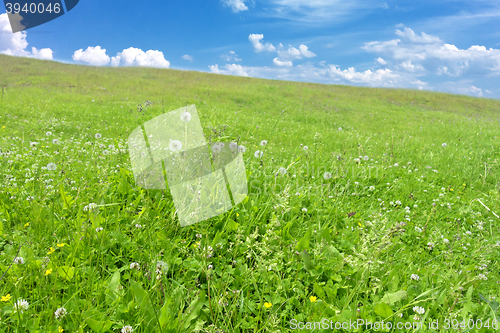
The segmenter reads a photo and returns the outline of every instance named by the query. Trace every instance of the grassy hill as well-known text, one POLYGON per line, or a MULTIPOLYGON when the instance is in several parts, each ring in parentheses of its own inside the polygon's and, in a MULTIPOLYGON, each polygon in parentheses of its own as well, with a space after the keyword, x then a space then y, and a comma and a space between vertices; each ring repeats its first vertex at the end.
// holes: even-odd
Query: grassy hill
MULTIPOLYGON (((414 90, 368 88, 268 80, 165 69, 88 67, 0 55, 0 223, 0 269, 5 273, 0 283, 0 332, 119 332, 129 324, 135 332, 284 332, 317 327, 332 331, 341 324, 356 321, 416 325, 423 322, 424 332, 442 332, 464 323, 477 332, 492 332, 499 319, 500 248, 499 159, 500 101, 496 100, 414 90), (238 141, 247 147, 244 157, 249 187, 248 199, 227 213, 181 229, 169 191, 141 189, 134 184, 126 139, 133 129, 156 116, 195 103, 207 140, 238 141), (429 330, 429 323, 438 320, 438 330, 429 330), (265 151, 262 158, 254 157, 257 150, 265 151)), ((356 331, 373 332, 378 330, 361 324, 356 331)))

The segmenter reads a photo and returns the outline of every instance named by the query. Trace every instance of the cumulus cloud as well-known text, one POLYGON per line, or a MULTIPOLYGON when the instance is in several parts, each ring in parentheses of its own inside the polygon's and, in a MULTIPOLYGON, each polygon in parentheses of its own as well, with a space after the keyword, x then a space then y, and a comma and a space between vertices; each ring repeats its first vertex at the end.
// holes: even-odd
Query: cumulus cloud
POLYGON ((170 66, 170 62, 165 59, 163 52, 156 50, 149 50, 145 52, 139 48, 130 47, 117 54, 120 58, 120 63, 124 66, 139 66, 150 67, 167 68, 170 66))
POLYGON ((39 50, 34 47, 31 48, 31 52, 26 50, 28 46, 27 37, 27 31, 22 31, 17 33, 13 33, 9 20, 8 15, 5 13, 0 15, 0 53, 13 56, 18 56, 34 58, 45 60, 53 60, 53 51, 49 48, 43 48, 39 50))
POLYGON ((248 10, 248 8, 245 4, 243 0, 221 0, 223 4, 231 8, 233 12, 237 13, 238 12, 248 10))
POLYGON ((387 63, 385 60, 380 57, 379 57, 375 60, 381 65, 386 65, 387 63))
POLYGON ((275 52, 276 50, 275 46, 274 46, 270 43, 268 43, 264 44, 260 42, 264 37, 264 35, 262 34, 250 34, 248 38, 249 40, 252 44, 254 48, 255 52, 261 52, 266 51, 271 52, 275 52))
POLYGON ((220 56, 224 61, 228 62, 233 61, 237 62, 243 60, 240 58, 238 58, 237 53, 236 55, 235 51, 230 51, 226 54, 221 54, 220 56))
POLYGON ((282 61, 278 60, 277 56, 276 58, 273 59, 273 63, 278 66, 289 67, 293 66, 293 65, 292 61, 282 61))
POLYGON ((357 72, 353 67, 343 70, 339 69, 334 65, 330 65, 329 71, 329 75, 334 78, 339 78, 355 83, 366 83, 371 85, 376 84, 386 84, 390 83, 392 84, 396 83, 395 80, 400 79, 400 75, 394 73, 389 69, 380 69, 376 71, 367 70, 363 72, 357 72))
POLYGON ((73 60, 86 63, 93 66, 102 66, 107 65, 110 61, 110 57, 106 53, 106 49, 103 49, 99 46, 93 47, 89 46, 86 50, 80 49, 74 52, 73 57, 72 55, 73 60))
POLYGON ((189 55, 186 54, 182 56, 182 59, 192 62, 193 62, 193 57, 189 55))
POLYGON ((459 76, 466 75, 500 75, 500 50, 477 45, 470 46, 468 49, 459 49, 455 45, 444 43, 440 38, 426 34, 422 32, 420 36, 415 34, 413 30, 405 27, 403 32, 398 29, 395 33, 402 38, 382 42, 376 41, 367 43, 362 47, 367 51, 373 53, 377 53, 401 62, 399 68, 411 69, 413 65, 415 69, 423 69, 439 75, 459 76))
POLYGON ((423 71, 424 69, 422 65, 418 64, 416 65, 412 64, 411 60, 410 60, 403 62, 396 67, 409 72, 423 71))
POLYGON ((102 66, 110 64, 112 66, 141 66, 146 67, 167 68, 170 66, 170 62, 165 59, 163 52, 155 50, 149 50, 145 52, 142 50, 137 48, 131 47, 120 52, 114 57, 109 57, 106 53, 106 49, 103 49, 99 46, 93 47, 89 46, 86 50, 80 49, 74 52, 73 56, 73 60, 95 66, 102 66))
POLYGON ((209 66, 209 68, 212 73, 221 74, 231 75, 244 76, 249 76, 244 67, 238 64, 227 64, 223 67, 226 69, 219 69, 218 64, 214 64, 216 65, 209 66))

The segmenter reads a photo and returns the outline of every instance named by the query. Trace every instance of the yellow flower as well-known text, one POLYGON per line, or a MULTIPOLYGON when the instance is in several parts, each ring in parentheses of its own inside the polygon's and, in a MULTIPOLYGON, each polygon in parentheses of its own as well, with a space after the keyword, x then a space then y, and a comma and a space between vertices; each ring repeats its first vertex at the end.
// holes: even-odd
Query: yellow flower
POLYGON ((47 254, 51 254, 56 251, 55 250, 53 247, 52 247, 51 246, 48 253, 47 251, 47 254))
POLYGON ((5 295, 7 296, 2 296, 1 299, 2 302, 6 302, 10 300, 12 297, 11 298, 10 294, 5 295))
POLYGON ((23 226, 26 227, 30 226, 29 225, 29 223, 27 223, 23 226))
POLYGON ((47 270, 46 269, 45 276, 46 276, 52 273, 52 268, 47 270))
POLYGON ((239 215, 237 212, 236 214, 237 218, 239 215))
POLYGON ((453 191, 453 189, 450 189, 450 191, 453 191))
POLYGON ((267 309, 268 308, 272 307, 272 303, 266 302, 265 301, 264 305, 267 309))
POLYGON ((316 296, 312 296, 309 298, 311 302, 316 302, 317 301, 317 297, 316 296))
POLYGON ((59 325, 58 332, 61 333, 64 331, 62 327, 60 326, 59 325))
POLYGON ((62 247, 66 245, 65 243, 60 243, 62 244, 57 244, 57 247, 62 247))

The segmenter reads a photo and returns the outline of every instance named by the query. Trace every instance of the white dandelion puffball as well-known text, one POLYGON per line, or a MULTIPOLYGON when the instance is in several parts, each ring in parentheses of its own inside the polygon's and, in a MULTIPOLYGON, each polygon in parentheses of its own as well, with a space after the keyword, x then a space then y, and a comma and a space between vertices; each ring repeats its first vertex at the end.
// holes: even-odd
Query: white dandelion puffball
POLYGON ((285 175, 287 173, 287 169, 283 167, 280 167, 278 171, 279 171, 280 174, 285 175))
POLYGON ((217 154, 217 153, 221 152, 221 146, 218 144, 214 144, 212 147, 212 152, 217 154))
POLYGON ((264 153, 261 151, 257 150, 254 154, 255 157, 258 158, 262 158, 262 157, 264 153))
POLYGON ((246 147, 242 145, 238 146, 238 152, 240 153, 244 153, 246 151, 246 147))
POLYGON ((308 150, 308 146, 304 146, 303 148, 304 150, 308 150))
POLYGON ((107 150, 103 150, 103 152, 101 152, 105 155, 108 155, 109 153, 109 151, 107 150))
POLYGON ((366 161, 370 159, 369 158, 368 156, 364 156, 363 159, 364 160, 366 161))
POLYGON ((325 172, 323 176, 324 179, 327 180, 331 178, 332 176, 333 175, 329 172, 325 172))
POLYGON ((231 142, 229 145, 229 146, 232 151, 236 151, 238 148, 238 146, 236 142, 231 142))
POLYGON ((447 143, 443 143, 442 146, 442 147, 446 147, 447 145, 447 143))
POLYGON ((99 139, 103 136, 99 133, 96 133, 95 136, 96 139, 99 139))
POLYGON ((262 140, 260 144, 262 146, 266 146, 268 142, 266 140, 262 140))
POLYGON ((47 169, 51 171, 57 170, 55 169, 57 168, 56 164, 51 162, 52 163, 48 163, 47 165, 47 169))
POLYGON ((52 132, 48 131, 47 133, 46 131, 46 136, 51 136, 52 134, 52 132))
POLYGON ((182 143, 181 142, 177 140, 174 140, 170 142, 169 149, 173 152, 179 151, 182 147, 182 143))
POLYGON ((189 122, 191 119, 191 115, 190 113, 186 111, 185 113, 184 111, 180 117, 183 122, 189 122))
POLYGON ((59 144, 59 140, 57 139, 53 139, 52 142, 54 144, 59 144))
POLYGON ((343 130, 341 126, 340 128, 339 126, 338 131, 342 131, 343 130))

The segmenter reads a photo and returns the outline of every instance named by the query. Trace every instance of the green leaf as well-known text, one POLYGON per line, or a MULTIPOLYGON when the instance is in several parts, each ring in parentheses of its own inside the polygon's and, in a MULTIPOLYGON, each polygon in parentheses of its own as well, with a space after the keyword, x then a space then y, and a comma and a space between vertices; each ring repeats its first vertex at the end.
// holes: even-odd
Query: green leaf
POLYGON ((296 246, 296 250, 300 252, 304 250, 309 248, 309 245, 311 233, 311 229, 310 227, 302 239, 298 242, 296 246))
POLYGON ((387 303, 381 302, 379 303, 377 303, 374 307, 374 312, 378 315, 383 318, 387 318, 393 314, 393 312, 389 305, 387 303))
POLYGON ((70 280, 73 278, 75 269, 74 267, 65 266, 62 266, 58 267, 58 274, 63 278, 69 281, 70 280))
POLYGON ((314 268, 314 267, 309 254, 308 254, 306 250, 302 251, 301 253, 304 265, 307 270, 310 270, 314 268))
POLYGON ((315 294, 319 296, 319 298, 324 300, 325 298, 325 293, 320 285, 316 282, 315 282, 313 286, 313 291, 314 289, 315 294))
POLYGON ((231 219, 229 219, 229 221, 227 223, 227 228, 231 231, 236 231, 238 229, 239 225, 238 223, 231 219))
POLYGON ((106 303, 109 305, 113 304, 120 295, 119 291, 118 293, 118 288, 120 284, 120 271, 117 270, 110 279, 106 288, 106 303))
POLYGON ((390 305, 393 305, 401 300, 405 297, 407 296, 407 292, 404 290, 400 290, 394 293, 386 293, 382 299, 381 301, 386 303, 390 305))

